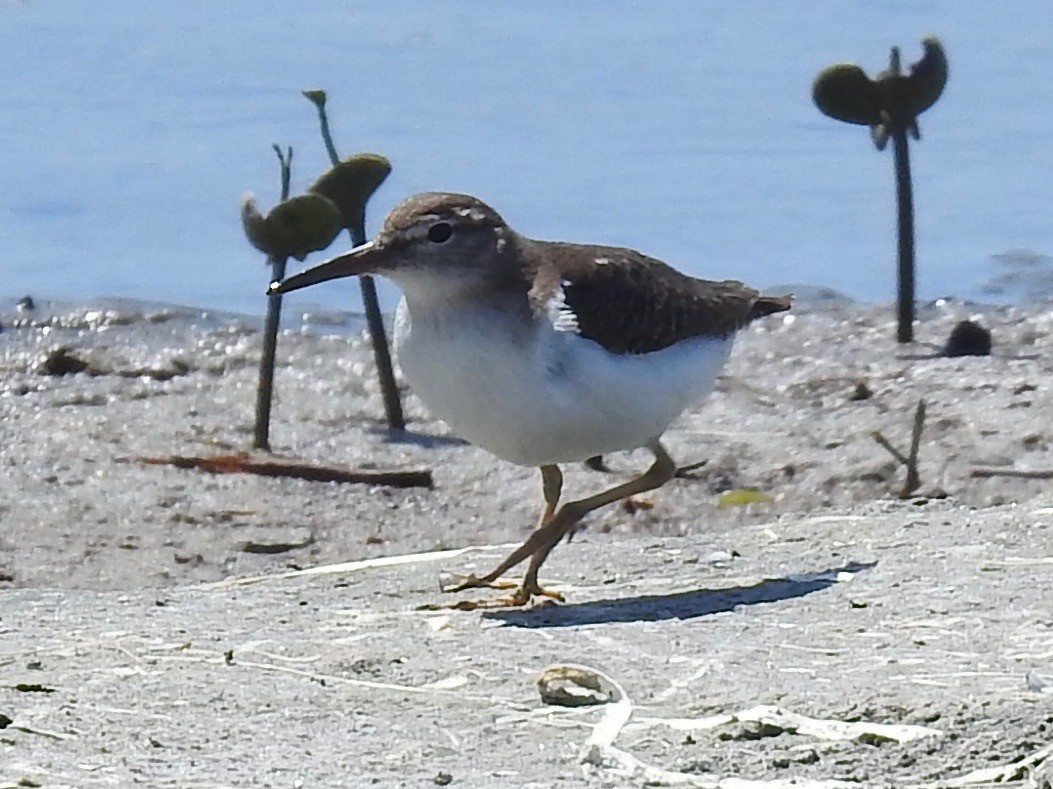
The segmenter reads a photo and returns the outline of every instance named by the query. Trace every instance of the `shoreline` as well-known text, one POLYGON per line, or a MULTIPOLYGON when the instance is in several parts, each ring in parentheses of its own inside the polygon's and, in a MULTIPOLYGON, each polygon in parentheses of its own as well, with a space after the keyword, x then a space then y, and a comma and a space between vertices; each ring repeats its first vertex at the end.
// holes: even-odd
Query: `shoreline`
MULTIPOLYGON (((433 468, 436 488, 426 493, 143 467, 135 456, 205 455, 249 448, 260 330, 242 318, 161 307, 149 310, 66 306, 51 313, 0 313, 5 326, 0 359, 0 432, 10 473, 0 492, 7 503, 6 585, 133 586, 212 580, 289 561, 306 564, 486 541, 518 540, 532 527, 539 498, 536 471, 506 464, 450 436, 405 389, 411 432, 401 443, 386 436, 368 345, 359 330, 336 334, 330 319, 283 330, 278 349, 273 449, 279 457, 360 468, 433 468), (239 529, 306 547, 286 555, 247 556, 239 529), (40 361, 61 345, 80 355, 90 374, 46 375, 40 361), (71 518, 87 526, 71 530, 63 521, 71 518)), ((923 494, 977 507, 1031 501, 1047 489, 1042 480, 971 477, 973 467, 1053 469, 1052 361, 1041 354, 1053 332, 1053 315, 1043 308, 990 307, 979 315, 995 335, 993 356, 950 359, 934 355, 958 319, 978 315, 976 306, 948 302, 919 308, 918 343, 905 349, 892 342, 894 316, 886 307, 836 304, 761 321, 741 334, 713 398, 687 413, 667 435, 667 443, 680 465, 707 460, 694 479, 679 480, 652 495, 654 508, 632 512, 610 506, 588 522, 586 534, 726 535, 745 522, 885 499, 902 483, 903 470, 868 434, 877 429, 904 450, 918 399, 928 403, 920 460, 923 494), (773 501, 741 507, 720 507, 723 492, 754 487, 773 501)), ((569 493, 605 487, 612 477, 574 466, 568 469, 569 493)), ((611 456, 615 472, 639 466, 644 453, 611 456)))

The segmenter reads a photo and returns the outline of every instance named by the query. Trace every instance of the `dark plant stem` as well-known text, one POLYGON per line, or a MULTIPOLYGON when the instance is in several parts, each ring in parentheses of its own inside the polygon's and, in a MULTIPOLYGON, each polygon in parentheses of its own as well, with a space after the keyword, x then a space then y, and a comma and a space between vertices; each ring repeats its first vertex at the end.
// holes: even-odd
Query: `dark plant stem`
POLYGON ((284 157, 279 145, 273 144, 273 148, 280 162, 281 200, 287 199, 290 193, 291 171, 291 163, 293 156, 293 148, 289 146, 284 157))
MULTIPOLYGON (((386 416, 390 429, 394 431, 403 431, 406 427, 395 377, 384 324, 379 305, 375 283, 372 277, 358 277, 378 375, 380 381, 386 416)), ((366 242, 364 232, 352 232, 353 245, 358 246, 366 242)))
MULTIPOLYGON (((387 421, 391 430, 402 432, 405 428, 405 422, 395 377, 385 328, 380 310, 375 284, 371 277, 359 277, 359 284, 384 404, 387 421)), ((332 164, 337 165, 340 160, 332 138, 324 102, 315 102, 318 110, 322 137, 332 164)), ((358 247, 366 242, 364 226, 349 229, 353 245, 358 247)))
POLYGON ((339 161, 339 156, 336 150, 332 137, 327 115, 324 108, 324 104, 316 104, 319 114, 321 133, 328 154, 331 160, 332 164, 336 165, 339 161))
POLYGON ((900 497, 905 499, 911 495, 921 486, 921 482, 918 467, 918 457, 921 439, 926 413, 926 405, 924 400, 920 400, 916 410, 913 426, 911 444, 908 455, 907 476, 900 497))
MULTIPOLYGON (((280 323, 282 296, 278 294, 268 295, 268 304, 265 322, 263 343, 257 391, 253 444, 253 448, 269 451, 269 426, 272 402, 277 336, 280 323)), ((292 147, 287 148, 287 154, 284 156, 279 146, 273 145, 279 160, 281 171, 281 201, 288 199, 290 190, 292 147)), ((287 258, 270 258, 271 282, 284 280, 287 258)))
POLYGON ((920 400, 914 415, 911 443, 907 456, 897 450, 879 430, 871 431, 870 435, 877 443, 885 449, 900 463, 905 466, 907 471, 904 485, 899 495, 901 499, 909 498, 921 485, 920 475, 918 469, 918 457, 921 439, 926 413, 926 405, 924 400, 920 400))
MULTIPOLYGON (((264 330, 264 344, 261 360, 257 392, 255 429, 253 447, 258 449, 270 451, 269 438, 269 425, 271 412, 276 349, 276 340, 280 322, 281 308, 281 294, 268 295, 268 304, 264 330)), ((271 273, 271 282, 279 282, 285 277, 287 259, 270 259, 271 273)))
POLYGON ((913 207, 912 184, 907 133, 905 128, 896 128, 892 132, 897 194, 898 224, 898 325, 897 338, 900 343, 913 343, 913 328, 915 309, 914 213, 913 207))

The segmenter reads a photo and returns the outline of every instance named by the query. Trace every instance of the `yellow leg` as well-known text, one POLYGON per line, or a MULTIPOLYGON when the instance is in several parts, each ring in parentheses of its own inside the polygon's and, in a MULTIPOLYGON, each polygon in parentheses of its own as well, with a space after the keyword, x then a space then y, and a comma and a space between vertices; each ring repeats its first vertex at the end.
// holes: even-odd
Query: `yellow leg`
POLYGON ((547 524, 553 517, 561 495, 563 482, 563 476, 557 465, 547 465, 541 467, 543 494, 546 506, 540 521, 539 527, 547 524))
POLYGON ((486 587, 500 589, 516 588, 520 585, 515 582, 499 580, 502 575, 529 557, 537 543, 536 539, 552 519, 557 508, 563 485, 563 476, 557 465, 540 466, 542 481, 542 489, 545 506, 537 527, 530 537, 493 571, 482 577, 471 575, 454 577, 451 583, 443 584, 441 588, 443 592, 455 592, 470 588, 486 587))
MULTIPOLYGON (((468 602, 455 606, 466 608, 512 606, 523 606, 533 597, 539 595, 562 599, 559 594, 542 588, 538 581, 538 571, 553 548, 581 519, 594 510, 624 498, 658 488, 674 477, 676 472, 675 462, 656 439, 649 446, 656 459, 647 471, 639 477, 584 499, 566 503, 540 525, 530 537, 495 569, 482 577, 468 576, 460 583, 443 591, 459 591, 463 589, 492 586, 507 571, 530 556, 530 562, 523 581, 508 599, 482 602, 468 602)), ((554 510, 555 504, 548 492, 549 486, 546 480, 546 502, 554 510)), ((508 584, 501 582, 500 588, 508 588, 508 584)))
POLYGON ((522 604, 526 604, 532 594, 553 595, 538 585, 538 575, 540 567, 556 544, 587 514, 599 508, 631 496, 655 489, 663 485, 676 475, 676 465, 662 445, 656 440, 649 447, 655 455, 655 460, 649 469, 640 477, 584 499, 567 503, 553 520, 551 535, 544 545, 533 553, 520 590, 526 597, 522 604))

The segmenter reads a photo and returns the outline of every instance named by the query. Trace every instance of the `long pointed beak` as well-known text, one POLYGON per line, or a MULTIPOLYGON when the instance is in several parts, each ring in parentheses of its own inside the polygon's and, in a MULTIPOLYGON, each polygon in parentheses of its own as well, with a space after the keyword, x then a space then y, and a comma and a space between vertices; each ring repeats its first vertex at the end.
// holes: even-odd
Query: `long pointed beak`
POLYGON ((383 267, 391 258, 389 250, 372 241, 355 248, 348 252, 330 259, 300 273, 287 278, 280 282, 271 282, 268 291, 269 295, 283 294, 319 283, 338 278, 360 275, 368 275, 383 267))

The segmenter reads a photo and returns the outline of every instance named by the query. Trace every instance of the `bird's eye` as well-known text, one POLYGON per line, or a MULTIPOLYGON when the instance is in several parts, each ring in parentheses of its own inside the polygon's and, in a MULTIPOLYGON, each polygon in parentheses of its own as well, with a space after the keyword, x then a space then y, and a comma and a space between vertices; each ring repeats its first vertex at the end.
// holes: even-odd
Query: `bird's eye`
POLYGON ((453 233, 453 228, 451 224, 447 222, 437 222, 429 227, 427 234, 429 241, 439 244, 444 243, 452 237, 453 233))

